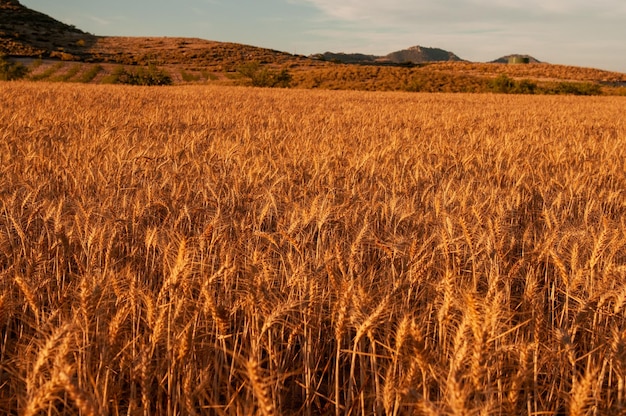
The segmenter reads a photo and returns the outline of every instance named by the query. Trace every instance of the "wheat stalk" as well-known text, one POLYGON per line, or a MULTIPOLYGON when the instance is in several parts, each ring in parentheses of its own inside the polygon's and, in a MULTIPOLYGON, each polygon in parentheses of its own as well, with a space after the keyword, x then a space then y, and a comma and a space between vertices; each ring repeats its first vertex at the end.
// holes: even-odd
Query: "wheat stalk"
MULTIPOLYGON (((624 101, 618 97, 582 97, 371 93, 257 89, 202 86, 161 89, 16 82, 0 86, 4 112, 0 111, 0 268, 7 279, 0 279, 0 406, 10 414, 74 413, 131 414, 246 414, 250 412, 284 414, 555 414, 563 412, 614 414, 624 406, 623 322, 626 237, 623 196, 626 125, 623 121, 624 101)), ((338 68, 321 65, 320 86, 366 73, 391 86, 423 77, 425 68, 338 68)), ((543 65, 527 71, 546 71, 543 65)))

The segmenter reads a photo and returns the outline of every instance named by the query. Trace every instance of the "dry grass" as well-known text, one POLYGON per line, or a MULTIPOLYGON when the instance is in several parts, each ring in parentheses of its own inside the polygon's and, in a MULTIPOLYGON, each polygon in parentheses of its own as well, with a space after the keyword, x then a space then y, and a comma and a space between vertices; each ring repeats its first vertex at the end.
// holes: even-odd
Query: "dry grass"
POLYGON ((489 75, 494 76, 500 74, 505 74, 514 78, 525 78, 537 80, 592 81, 617 82, 626 82, 626 74, 618 72, 607 71, 593 68, 543 63, 531 64, 514 65, 487 63, 453 62, 438 62, 431 65, 431 70, 459 72, 470 75, 489 75))
POLYGON ((626 198, 626 100, 619 98, 329 92, 198 87, 156 88, 10 83, 0 85, 0 234, 0 406, 3 414, 163 415, 186 414, 606 414, 624 411, 626 366, 626 198))

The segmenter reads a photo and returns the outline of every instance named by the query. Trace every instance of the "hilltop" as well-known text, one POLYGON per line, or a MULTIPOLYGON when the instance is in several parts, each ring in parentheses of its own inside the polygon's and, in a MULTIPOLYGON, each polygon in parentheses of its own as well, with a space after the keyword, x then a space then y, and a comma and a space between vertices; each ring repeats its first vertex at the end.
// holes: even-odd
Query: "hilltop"
POLYGON ((434 48, 418 46, 414 46, 407 49, 390 53, 385 58, 390 61, 396 63, 410 62, 415 63, 451 61, 453 62, 464 61, 453 53, 439 48, 434 48))

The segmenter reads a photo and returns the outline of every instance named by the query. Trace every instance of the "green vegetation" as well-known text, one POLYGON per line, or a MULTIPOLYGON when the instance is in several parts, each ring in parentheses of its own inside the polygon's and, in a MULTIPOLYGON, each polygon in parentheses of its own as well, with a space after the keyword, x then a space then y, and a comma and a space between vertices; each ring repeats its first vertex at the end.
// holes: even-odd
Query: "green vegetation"
POLYGON ((505 74, 501 74, 494 79, 490 81, 489 86, 491 91, 496 93, 513 94, 535 94, 537 91, 537 84, 531 81, 526 79, 519 81, 514 80, 505 74))
POLYGON ((500 93, 511 93, 515 87, 515 81, 506 75, 505 74, 501 74, 490 82, 490 86, 493 92, 500 93))
POLYGON ((97 75, 99 73, 104 69, 101 65, 97 65, 92 67, 89 70, 82 74, 80 78, 79 77, 79 82, 84 83, 88 83, 92 81, 97 75))
POLYGON ((524 79, 516 83, 515 93, 522 94, 535 94, 537 90, 537 84, 532 81, 527 79, 524 79))
POLYGON ((140 67, 134 70, 130 70, 121 65, 115 69, 112 74, 103 78, 102 83, 107 84, 123 84, 130 85, 153 86, 172 85, 172 80, 169 74, 165 71, 153 65, 149 65, 148 67, 140 67))
POLYGON ((54 81, 63 82, 67 82, 71 80, 80 71, 82 67, 82 64, 78 63, 72 66, 66 73, 52 79, 54 81))
POLYGON ((194 82, 199 81, 201 77, 198 75, 187 72, 183 70, 181 72, 181 76, 184 82, 194 82))
POLYGON ((27 74, 29 69, 20 63, 12 62, 5 56, 0 54, 0 81, 7 81, 19 79, 24 78, 27 74))
POLYGON ((43 80, 48 78, 60 69, 65 66, 65 62, 58 62, 47 69, 43 72, 39 74, 33 75, 31 76, 31 80, 36 81, 38 81, 43 80))
POLYGON ((602 94, 602 91, 600 85, 594 83, 586 82, 561 82, 550 88, 545 89, 546 94, 576 95, 598 95, 602 94))
POLYGON ((203 70, 201 73, 205 80, 210 81, 216 81, 220 78, 218 76, 213 73, 203 70))
POLYGON ((114 69, 112 73, 104 77, 101 82, 104 84, 114 84, 118 83, 119 78, 125 71, 124 67, 121 65, 114 69))
POLYGON ((602 90, 599 84, 588 82, 562 82, 539 86, 534 82, 527 79, 517 81, 509 77, 505 74, 501 74, 489 82, 489 87, 492 92, 508 94, 535 94, 558 95, 602 95, 602 90))
POLYGON ((124 69, 119 75, 117 81, 118 83, 130 85, 155 86, 172 85, 172 79, 168 73, 152 64, 147 67, 140 67, 133 71, 124 69))
POLYGON ((279 71, 270 69, 262 66, 258 61, 255 61, 244 64, 238 68, 238 73, 249 80, 252 86, 259 87, 275 87, 286 88, 290 86, 292 78, 291 74, 285 68, 279 71))

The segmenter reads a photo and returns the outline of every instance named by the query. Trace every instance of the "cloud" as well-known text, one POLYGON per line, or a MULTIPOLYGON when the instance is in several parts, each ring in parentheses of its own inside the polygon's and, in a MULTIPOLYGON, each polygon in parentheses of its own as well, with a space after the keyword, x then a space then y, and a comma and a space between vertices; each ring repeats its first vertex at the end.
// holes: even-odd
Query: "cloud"
POLYGON ((93 21, 99 25, 103 26, 107 26, 111 24, 112 22, 110 21, 97 16, 91 15, 89 15, 88 18, 93 21))
POLYGON ((386 25, 390 24, 403 25, 413 22, 446 21, 453 22, 483 21, 499 17, 508 20, 544 19, 570 16, 583 14, 590 17, 601 15, 605 16, 618 14, 622 18, 626 13, 626 7, 622 0, 597 0, 593 2, 586 0, 527 0, 523 2, 507 0, 438 0, 416 2, 412 0, 345 0, 341 2, 334 0, 299 0, 317 8, 330 18, 348 21, 365 21, 377 25, 386 25))

